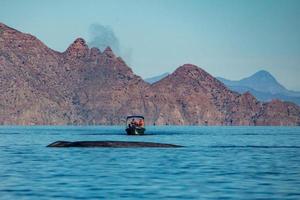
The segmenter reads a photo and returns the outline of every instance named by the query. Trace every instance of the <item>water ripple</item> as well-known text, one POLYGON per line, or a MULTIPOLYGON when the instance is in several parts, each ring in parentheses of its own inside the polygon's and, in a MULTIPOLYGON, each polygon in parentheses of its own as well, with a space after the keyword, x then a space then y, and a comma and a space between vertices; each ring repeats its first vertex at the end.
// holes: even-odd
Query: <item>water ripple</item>
POLYGON ((143 137, 126 136, 122 127, 67 127, 9 127, 0 127, 0 199, 28 199, 32 200, 49 199, 126 199, 130 200, 147 199, 300 199, 300 149, 300 127, 171 127, 148 127, 146 131, 150 134, 143 137), (58 140, 76 141, 85 140, 111 140, 155 142, 177 144, 186 147, 177 149, 158 149, 132 148, 128 149, 78 148, 60 149, 46 148, 47 145, 58 140))

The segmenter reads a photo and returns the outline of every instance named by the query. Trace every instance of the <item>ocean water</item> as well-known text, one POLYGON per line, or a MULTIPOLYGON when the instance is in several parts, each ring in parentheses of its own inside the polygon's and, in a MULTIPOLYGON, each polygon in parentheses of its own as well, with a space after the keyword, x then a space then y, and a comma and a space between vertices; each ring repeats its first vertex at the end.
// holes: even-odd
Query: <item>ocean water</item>
POLYGON ((35 126, 19 127, 1 126, 0 131, 0 199, 26 199, 30 200, 55 199, 214 199, 300 199, 300 127, 198 127, 194 126, 184 127, 173 126, 153 127, 147 127, 148 136, 125 136, 124 127, 94 126, 79 127, 73 126, 35 126), (88 140, 146 141, 176 144, 186 146, 182 148, 49 148, 45 146, 57 140, 66 140, 71 141, 88 140))

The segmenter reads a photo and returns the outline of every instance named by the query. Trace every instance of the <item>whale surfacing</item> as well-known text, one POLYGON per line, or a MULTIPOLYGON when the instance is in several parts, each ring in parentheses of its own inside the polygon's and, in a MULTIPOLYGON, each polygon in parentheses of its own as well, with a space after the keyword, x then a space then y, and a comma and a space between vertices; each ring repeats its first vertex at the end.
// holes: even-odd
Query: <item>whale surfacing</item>
POLYGON ((57 141, 55 142, 50 144, 46 147, 91 147, 110 148, 131 148, 144 147, 151 148, 155 147, 162 148, 170 148, 183 147, 183 146, 171 144, 161 143, 146 142, 126 141, 77 141, 73 142, 65 141, 57 141))

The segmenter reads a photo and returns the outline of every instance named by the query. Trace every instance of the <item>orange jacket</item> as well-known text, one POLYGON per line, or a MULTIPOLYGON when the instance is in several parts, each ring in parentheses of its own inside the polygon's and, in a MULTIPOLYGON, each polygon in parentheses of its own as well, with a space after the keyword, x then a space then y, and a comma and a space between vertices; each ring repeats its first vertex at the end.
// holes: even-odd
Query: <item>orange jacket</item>
POLYGON ((139 120, 139 124, 138 125, 142 127, 144 126, 144 121, 143 120, 139 120))

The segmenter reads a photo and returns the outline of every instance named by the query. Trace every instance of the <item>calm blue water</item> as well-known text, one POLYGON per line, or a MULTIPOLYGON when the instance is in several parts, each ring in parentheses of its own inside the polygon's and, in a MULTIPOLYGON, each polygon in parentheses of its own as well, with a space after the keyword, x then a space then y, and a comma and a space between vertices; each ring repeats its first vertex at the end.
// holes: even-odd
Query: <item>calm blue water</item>
POLYGON ((0 199, 113 199, 257 199, 300 199, 300 127, 293 128, 285 127, 157 127, 148 127, 149 136, 126 136, 122 127, 52 127, 2 127, 0 129, 0 199), (70 141, 83 140, 147 141, 177 144, 186 147, 173 149, 152 148, 46 148, 45 146, 57 140, 66 140, 70 141))

